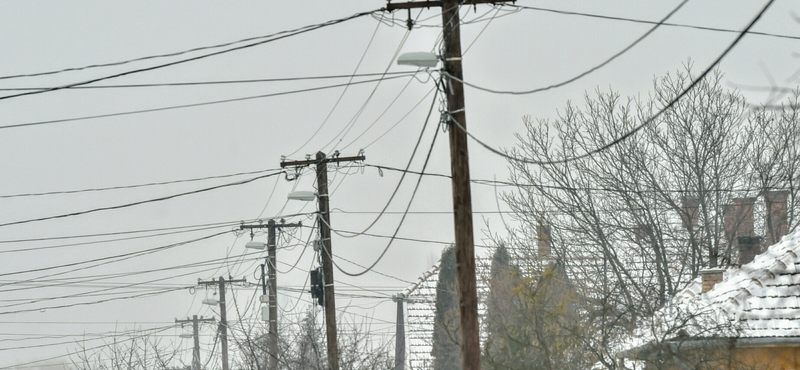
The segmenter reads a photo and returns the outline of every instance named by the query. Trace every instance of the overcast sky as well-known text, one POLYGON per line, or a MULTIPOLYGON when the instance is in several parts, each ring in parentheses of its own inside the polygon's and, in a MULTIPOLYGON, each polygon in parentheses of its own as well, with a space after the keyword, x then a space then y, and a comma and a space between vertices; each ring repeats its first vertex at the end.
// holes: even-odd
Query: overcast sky
MULTIPOLYGON (((434 98, 432 81, 426 72, 343 87, 348 78, 189 85, 174 83, 294 78, 415 71, 394 62, 396 53, 437 50, 441 33, 439 8, 411 12, 418 25, 410 32, 403 26, 408 13, 378 13, 244 49, 86 85, 117 87, 71 89, 14 97, 28 89, 61 86, 179 61, 263 40, 116 65, 28 77, 17 76, 133 60, 270 35, 382 8, 383 1, 244 2, 220 3, 189 1, 83 2, 0 1, 0 78, 0 133, 0 369, 53 357, 35 365, 62 364, 84 338, 86 347, 100 346, 106 333, 163 328, 188 315, 217 316, 200 302, 214 290, 189 289, 197 280, 229 275, 255 282, 260 255, 244 251, 250 236, 228 233, 188 244, 174 245, 235 229, 237 222, 277 217, 306 226, 280 241, 278 278, 282 321, 288 322, 307 309, 311 295, 298 293, 315 261, 309 240, 315 203, 286 202, 290 190, 313 190, 314 180, 307 169, 298 181, 289 182, 281 175, 146 204, 33 222, 13 223, 127 204, 253 179, 277 172, 283 154, 297 160, 321 150, 351 156, 363 149, 369 166, 406 167, 434 98), (130 186, 202 178, 197 181, 147 186, 130 186), (131 114, 126 113, 184 105, 193 106, 131 114), (66 239, 61 237, 116 233, 120 234, 66 239), (110 187, 122 189, 63 193, 110 187), (239 98, 246 100, 195 106, 239 98), (283 93, 325 87, 310 92, 283 93)), ((594 68, 654 27, 650 24, 545 11, 549 9, 658 22, 681 3, 677 1, 605 1, 577 2, 521 0, 516 3, 541 9, 482 6, 462 8, 465 81, 495 90, 529 90, 562 82, 594 68)), ((625 96, 648 96, 654 77, 681 70, 690 59, 697 76, 735 40, 737 33, 663 25, 633 48, 604 67, 564 87, 530 95, 499 95, 466 88, 466 113, 471 133, 498 149, 513 146, 524 116, 552 120, 569 100, 581 105, 585 92, 613 89, 625 96)), ((396 240, 373 271, 355 279, 335 271, 341 321, 367 325, 374 335, 393 335, 395 311, 390 298, 437 261, 442 248, 453 240, 450 180, 425 177, 397 236, 416 240, 396 240)), ((770 94, 757 88, 798 86, 800 21, 795 1, 777 0, 752 30, 771 35, 747 35, 719 64, 727 87, 739 86, 753 104, 767 102, 770 94)), ((367 167, 330 169, 332 225, 336 230, 363 231, 385 205, 401 176, 398 172, 367 167)), ((408 175, 386 213, 366 235, 350 238, 333 235, 334 254, 342 268, 353 273, 374 262, 384 249, 410 199, 417 177, 408 175)), ((694 1, 688 1, 668 22, 732 30, 742 30, 765 5, 765 1, 694 1)), ((477 253, 486 255, 485 225, 502 232, 494 187, 473 185, 477 253)), ((472 178, 507 180, 507 162, 470 141, 472 178)), ((229 319, 257 323, 258 312, 251 303, 255 287, 236 287, 228 305, 229 319)), ((410 169, 420 171, 443 109, 437 101, 410 169)), ((438 133, 427 172, 449 174, 447 135, 438 133)), ((180 327, 159 332, 164 342, 188 350, 191 341, 179 339, 180 327)), ((204 351, 213 345, 213 329, 207 326, 201 340, 204 351)), ((352 82, 378 79, 373 76, 354 78, 352 82)), ((191 351, 180 354, 189 364, 191 351)))

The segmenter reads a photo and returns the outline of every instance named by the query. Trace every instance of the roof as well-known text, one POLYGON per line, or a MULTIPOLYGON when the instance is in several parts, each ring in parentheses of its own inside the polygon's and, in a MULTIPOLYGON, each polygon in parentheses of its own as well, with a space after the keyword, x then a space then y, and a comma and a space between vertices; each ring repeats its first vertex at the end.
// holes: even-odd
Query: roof
POLYGON ((695 279, 654 316, 639 326, 623 346, 623 353, 648 344, 685 338, 736 338, 748 343, 767 342, 755 339, 763 338, 773 344, 778 342, 799 343, 800 333, 800 257, 800 229, 786 236, 779 242, 769 247, 767 251, 755 257, 753 261, 738 268, 732 267, 724 270, 722 280, 706 293, 701 292, 701 276, 695 279))

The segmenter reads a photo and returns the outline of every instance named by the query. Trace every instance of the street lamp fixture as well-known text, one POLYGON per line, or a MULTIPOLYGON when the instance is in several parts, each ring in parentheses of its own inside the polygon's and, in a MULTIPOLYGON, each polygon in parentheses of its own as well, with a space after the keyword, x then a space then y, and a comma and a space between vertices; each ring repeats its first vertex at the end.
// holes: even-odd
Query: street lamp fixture
POLYGON ((219 305, 219 301, 217 299, 211 298, 207 298, 202 301, 203 304, 214 306, 219 305))
POLYGON ((401 55, 397 60, 397 65, 404 65, 413 66, 421 68, 432 68, 436 67, 439 62, 439 58, 436 54, 429 52, 409 52, 401 55))
POLYGON ((266 243, 254 241, 251 241, 246 244, 246 248, 251 249, 264 250, 266 247, 266 243))
POLYGON ((315 192, 311 191, 295 191, 288 194, 288 199, 291 200, 309 201, 313 201, 316 199, 317 195, 315 192))

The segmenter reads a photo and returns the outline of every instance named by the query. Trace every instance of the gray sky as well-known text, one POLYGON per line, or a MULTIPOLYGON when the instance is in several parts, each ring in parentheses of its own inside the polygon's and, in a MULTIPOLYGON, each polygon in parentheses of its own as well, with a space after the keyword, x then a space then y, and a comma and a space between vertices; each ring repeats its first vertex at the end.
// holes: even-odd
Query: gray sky
MULTIPOLYGON (((0 224, 58 215, 152 199, 248 179, 270 172, 184 183, 72 194, 6 197, 12 195, 121 186, 207 177, 279 168, 281 154, 297 160, 319 150, 340 150, 344 157, 365 149, 368 164, 405 168, 431 105, 433 82, 424 74, 385 81, 330 89, 180 109, 2 129, 6 126, 241 98, 344 83, 342 79, 214 85, 72 89, 0 100, 0 202, 0 224)), ((0 227, 0 368, 66 354, 85 336, 87 348, 102 344, 95 334, 162 327, 188 315, 216 315, 200 302, 214 291, 180 289, 171 293, 85 305, 80 303, 139 295, 165 289, 191 286, 198 280, 230 275, 255 281, 256 255, 243 256, 249 236, 226 235, 99 266, 94 262, 59 269, 55 266, 126 254, 191 240, 232 229, 230 225, 205 230, 93 244, 72 244, 149 235, 155 232, 89 238, 19 242, 8 241, 203 225, 313 212, 315 205, 285 201, 290 190, 312 190, 313 176, 305 175, 296 183, 279 176, 159 202, 65 218, 0 227), (79 297, 74 295, 113 287, 110 295, 79 297), (210 265, 179 269, 174 267, 218 259, 210 265), (71 283, 41 289, 42 283, 71 283), (123 285, 154 281, 134 288, 123 285)), ((86 2, 5 1, 0 3, 0 76, 12 76, 128 60, 230 42, 311 25, 383 7, 383 1, 256 2, 217 3, 189 1, 86 2)), ((533 10, 480 6, 462 10, 465 81, 497 90, 528 90, 565 81, 599 64, 649 30, 653 25, 533 10)), ((367 16, 289 38, 196 61, 99 82, 97 86, 321 76, 411 71, 394 63, 394 52, 432 51, 438 42, 440 17, 438 9, 411 12, 423 25, 407 34, 404 13, 367 16)), ((585 91, 616 89, 624 96, 647 96, 654 77, 679 70, 690 58, 698 75, 737 37, 732 33, 664 26, 615 61, 570 85, 537 94, 517 96, 491 94, 466 88, 466 108, 470 132, 495 147, 512 147, 515 133, 523 131, 522 116, 553 119, 569 100, 581 104, 585 91)), ((401 290, 436 261, 443 246, 453 240, 449 179, 424 178, 399 236, 440 242, 395 241, 375 271, 354 279, 336 271, 338 306, 351 313, 341 319, 367 325, 375 335, 393 335, 394 306, 387 297, 401 290), (385 298, 351 298, 345 294, 359 294, 385 298)), ((720 64, 728 86, 798 86, 798 39, 748 34, 720 64)), ((330 172, 332 223, 335 229, 361 231, 376 217, 399 180, 399 173, 367 167, 330 172)), ((747 25, 765 1, 689 1, 668 22, 737 30, 747 25)), ((677 6, 677 1, 614 1, 568 2, 522 0, 519 5, 657 21, 677 6)), ((183 59, 204 53, 197 53, 43 76, 1 79, 1 89, 60 86, 183 59)), ((310 249, 300 256, 311 231, 307 226, 290 240, 281 241, 279 286, 301 289, 314 258, 310 249)), ((389 241, 386 237, 335 237, 332 246, 342 268, 354 272, 374 261, 389 241)), ((753 30, 774 34, 800 36, 795 2, 777 0, 753 30)), ((497 231, 501 226, 493 187, 473 185, 477 244, 484 244, 484 219, 497 231)), ((473 179, 507 179, 506 162, 470 141, 471 170, 473 179)), ((394 232, 412 193, 417 177, 408 175, 388 211, 369 232, 387 237, 394 232)), ((254 321, 258 312, 249 306, 255 288, 236 288, 237 306, 229 303, 229 317, 254 321)), ((310 295, 283 290, 278 300, 286 320, 307 308, 310 295)), ((428 172, 449 173, 447 137, 439 132, 428 172)), ((420 170, 438 122, 438 103, 410 169, 420 170)), ((179 340, 180 328, 163 331, 163 342, 189 349, 189 340, 179 340)), ((742 91, 753 104, 766 101, 769 94, 748 88, 742 91)), ((202 338, 203 348, 210 348, 214 332, 209 327, 202 338)), ((307 215, 285 218, 311 226, 307 215)), ((3 90, 0 96, 22 92, 3 90)))

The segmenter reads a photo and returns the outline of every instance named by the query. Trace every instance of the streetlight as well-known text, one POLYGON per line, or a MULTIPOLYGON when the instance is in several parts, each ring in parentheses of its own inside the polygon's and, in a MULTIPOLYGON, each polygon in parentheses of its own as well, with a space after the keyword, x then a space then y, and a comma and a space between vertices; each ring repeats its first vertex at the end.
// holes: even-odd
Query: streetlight
POLYGON ((220 304, 219 300, 212 298, 206 298, 202 301, 202 303, 207 305, 216 306, 220 304))
POLYGON ((296 191, 289 193, 287 198, 290 200, 309 201, 313 201, 318 198, 316 197, 318 196, 315 192, 311 191, 296 191))
POLYGON ((404 65, 415 66, 421 68, 432 68, 436 67, 439 61, 439 57, 435 54, 430 52, 409 52, 401 55, 397 60, 397 65, 404 65))
POLYGON ((266 243, 254 241, 251 241, 247 243, 245 247, 249 249, 263 250, 267 247, 266 243))

